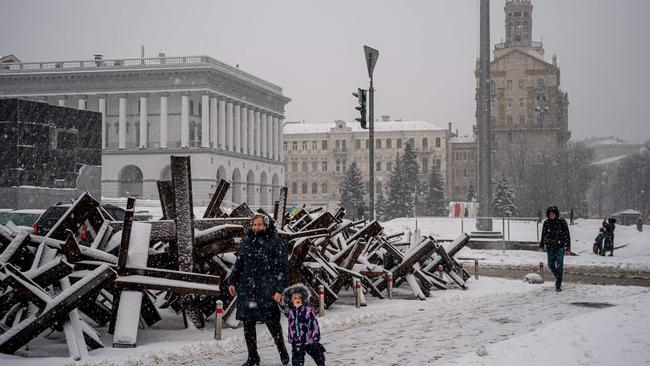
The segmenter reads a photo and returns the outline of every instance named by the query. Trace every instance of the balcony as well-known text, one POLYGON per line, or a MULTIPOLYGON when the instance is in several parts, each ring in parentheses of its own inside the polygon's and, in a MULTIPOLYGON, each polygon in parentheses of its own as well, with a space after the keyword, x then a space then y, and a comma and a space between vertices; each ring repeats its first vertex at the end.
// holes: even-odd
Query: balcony
POLYGON ((524 47, 539 48, 543 48, 543 42, 538 42, 534 41, 527 45, 526 42, 506 42, 500 43, 495 45, 495 50, 506 49, 504 48, 513 47, 524 47))

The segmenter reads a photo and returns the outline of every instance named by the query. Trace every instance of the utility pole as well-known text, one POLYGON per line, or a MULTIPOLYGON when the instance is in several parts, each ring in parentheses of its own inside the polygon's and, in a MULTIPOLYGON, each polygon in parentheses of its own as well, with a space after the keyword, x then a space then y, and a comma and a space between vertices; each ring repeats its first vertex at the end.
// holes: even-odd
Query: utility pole
POLYGON ((369 126, 369 184, 370 188, 369 195, 369 201, 370 219, 375 221, 375 193, 374 172, 375 168, 374 155, 374 96, 373 75, 373 71, 379 54, 378 50, 372 48, 364 45, 364 52, 367 64, 370 81, 369 90, 369 114, 368 118, 369 126))
POLYGON ((477 229, 481 231, 492 231, 491 207, 492 203, 492 135, 491 131, 490 78, 490 23, 489 0, 480 0, 480 42, 479 75, 479 111, 478 109, 479 144, 479 217, 477 221, 477 229))

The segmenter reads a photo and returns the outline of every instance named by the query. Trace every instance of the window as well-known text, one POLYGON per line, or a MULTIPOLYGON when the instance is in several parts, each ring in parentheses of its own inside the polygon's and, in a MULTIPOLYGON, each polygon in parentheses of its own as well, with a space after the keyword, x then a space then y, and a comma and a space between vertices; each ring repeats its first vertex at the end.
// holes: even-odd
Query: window
POLYGON ((341 140, 337 139, 336 141, 335 139, 335 151, 341 151, 341 140))
POLYGON ((323 183, 321 186, 321 193, 323 194, 327 194, 328 188, 326 183, 323 183))
POLYGON ((519 79, 518 83, 519 85, 519 89, 524 89, 524 79, 519 79))
POLYGON ((365 148, 368 149, 369 149, 369 139, 366 139, 365 142, 365 148))
POLYGON ((491 119, 491 127, 494 128, 496 127, 496 120, 494 116, 492 116, 491 119))
POLYGON ((476 154, 475 152, 471 152, 471 159, 473 162, 476 158, 476 154))
POLYGON ((493 111, 496 107, 495 106, 495 99, 492 99, 491 102, 491 108, 493 111))
POLYGON ((297 183, 293 182, 295 183, 292 183, 292 194, 296 194, 298 193, 297 190, 298 192, 297 187, 297 183))
POLYGON ((409 138, 408 141, 408 143, 412 146, 410 147, 415 148, 414 138, 409 138))
POLYGON ((386 170, 388 171, 392 171, 392 167, 393 163, 390 162, 386 164, 386 170))
POLYGON ((342 159, 342 171, 345 172, 347 171, 346 159, 342 159))
POLYGON ((327 150, 328 148, 328 141, 326 140, 322 140, 321 146, 322 144, 322 150, 327 150))
POLYGON ((344 140, 337 139, 335 143, 335 151, 346 151, 346 148, 347 142, 348 141, 344 140))
POLYGON ((302 165, 302 172, 307 172, 308 170, 308 164, 307 162, 303 162, 302 165))
POLYGON ((403 139, 399 138, 397 140, 397 147, 398 149, 402 149, 402 140, 403 139))
POLYGON ((342 170, 341 167, 341 161, 342 160, 338 159, 336 161, 336 172, 340 172, 342 170))
POLYGON ((507 90, 512 90, 512 80, 507 80, 506 86, 507 90))
POLYGON ((465 169, 463 169, 463 177, 467 177, 467 170, 465 169))
POLYGON ((507 108, 510 109, 512 108, 512 99, 508 99, 507 102, 507 108))
POLYGON ((427 157, 423 157, 422 160, 422 172, 423 174, 427 174, 428 172, 429 166, 428 168, 429 162, 427 157))
POLYGON ((524 108, 524 98, 519 98, 519 108, 524 108))
POLYGON ((201 117, 202 117, 202 102, 199 102, 198 105, 198 116, 201 117))
POLYGON ((507 138, 508 142, 512 142, 513 140, 512 131, 508 131, 507 136, 507 138))
POLYGON ((292 170, 293 172, 297 172, 298 170, 298 163, 296 162, 292 162, 292 170))
POLYGON ((375 146, 377 149, 381 149, 381 139, 376 139, 375 146))
POLYGON ((322 170, 323 172, 327 172, 328 164, 326 161, 323 161, 322 164, 322 170))
POLYGON ((302 194, 307 194, 308 190, 308 185, 305 181, 305 183, 302 183, 302 194))
POLYGON ((357 139, 356 141, 355 139, 355 148, 356 150, 360 150, 361 148, 361 140, 357 139))
POLYGON ((467 152, 463 152, 463 159, 461 160, 466 160, 464 161, 468 160, 468 156, 467 152))
POLYGON ((316 150, 318 149, 318 145, 317 141, 313 140, 315 141, 312 141, 312 150, 316 150))
POLYGON ((440 148, 441 146, 441 139, 440 137, 436 137, 435 142, 435 146, 436 148, 440 148))
POLYGON ((318 184, 314 182, 313 184, 312 182, 312 192, 310 193, 314 194, 318 194, 318 184))
POLYGON ((524 125, 525 123, 525 119, 524 115, 520 115, 519 118, 519 123, 520 125, 524 125))
POLYGON ((490 80, 490 91, 492 96, 496 96, 497 95, 497 91, 496 84, 494 80, 490 80))
POLYGON ((191 100, 189 102, 189 114, 194 114, 194 102, 195 101, 191 100))
POLYGON ((427 149, 428 147, 428 138, 424 137, 423 139, 422 137, 422 147, 423 149, 427 149))
POLYGON ((381 162, 376 162, 376 171, 379 172, 381 171, 381 166, 382 166, 381 162))
POLYGON ((292 149, 293 151, 297 151, 297 145, 298 147, 297 141, 293 141, 292 144, 292 149))
MULTIPOLYGON (((436 159, 435 162, 435 167, 439 169, 440 171, 441 165, 441 159, 436 159)), ((472 155, 474 154, 473 152, 472 155)))
POLYGON ((342 140, 342 151, 346 151, 347 149, 347 140, 342 140))
POLYGON ((386 139, 386 147, 387 149, 391 149, 392 147, 392 140, 390 139, 386 139))
POLYGON ((513 121, 512 116, 508 115, 510 116, 507 116, 507 124, 508 126, 512 126, 513 121))
POLYGON ((288 143, 289 142, 285 141, 283 143, 283 150, 286 151, 288 150, 288 143))
POLYGON ((317 166, 318 168, 318 166, 317 162, 312 162, 312 170, 313 172, 317 172, 318 170, 317 166))
POLYGON ((308 146, 307 141, 302 141, 302 148, 303 152, 305 149, 306 151, 308 146))

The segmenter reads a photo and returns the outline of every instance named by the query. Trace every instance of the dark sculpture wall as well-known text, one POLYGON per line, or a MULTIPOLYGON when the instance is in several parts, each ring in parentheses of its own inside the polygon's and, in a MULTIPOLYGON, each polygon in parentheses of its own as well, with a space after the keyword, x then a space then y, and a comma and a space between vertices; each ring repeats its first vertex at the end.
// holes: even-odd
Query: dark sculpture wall
POLYGON ((43 187, 74 188, 81 165, 101 165, 101 113, 80 110, 20 99, 0 99, 0 185, 5 187, 26 185, 43 187))

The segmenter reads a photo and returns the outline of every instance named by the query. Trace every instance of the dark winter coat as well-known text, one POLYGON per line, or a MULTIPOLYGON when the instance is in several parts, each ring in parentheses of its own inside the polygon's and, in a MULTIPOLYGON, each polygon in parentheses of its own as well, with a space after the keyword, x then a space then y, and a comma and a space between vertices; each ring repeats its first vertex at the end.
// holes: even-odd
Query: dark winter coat
POLYGON ((611 219, 606 219, 604 220, 602 225, 605 230, 605 234, 604 239, 606 249, 607 248, 613 248, 614 238, 614 234, 616 219, 610 218, 611 219))
POLYGON ((279 305, 284 314, 288 319, 288 342, 295 346, 300 346, 318 343, 321 337, 319 326, 315 311, 309 304, 309 291, 303 284, 296 284, 286 289, 283 294, 283 302, 279 305), (299 308, 294 308, 291 299, 294 293, 300 293, 302 300, 302 304, 299 308))
POLYGON ((569 251, 571 250, 571 242, 569 229, 566 220, 560 217, 558 207, 552 206, 547 209, 547 218, 543 223, 541 240, 540 241, 540 247, 557 248, 563 248, 569 251), (551 212, 555 212, 556 218, 550 220, 549 216, 551 212))
POLYGON ((228 286, 233 285, 237 287, 237 308, 236 319, 241 321, 250 320, 256 320, 261 321, 277 319, 279 315, 278 307, 273 299, 274 293, 282 293, 287 286, 288 274, 288 256, 283 242, 278 238, 274 225, 270 223, 265 230, 256 234, 251 229, 242 245, 233 269, 226 281, 228 286))

